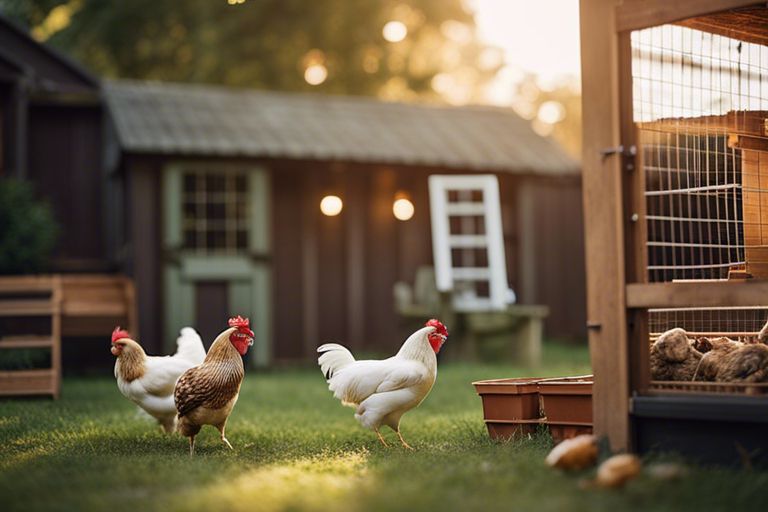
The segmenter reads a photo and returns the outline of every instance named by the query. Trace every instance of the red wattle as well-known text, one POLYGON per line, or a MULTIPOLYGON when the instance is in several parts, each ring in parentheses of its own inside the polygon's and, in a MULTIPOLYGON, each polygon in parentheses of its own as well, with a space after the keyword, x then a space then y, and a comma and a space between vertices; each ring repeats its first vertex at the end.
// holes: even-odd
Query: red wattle
POLYGON ((231 340, 233 345, 241 356, 245 356, 249 349, 250 343, 248 338, 236 338, 231 340))
POLYGON ((428 340, 435 354, 439 353, 440 350, 443 342, 442 338, 439 336, 429 336, 428 340))

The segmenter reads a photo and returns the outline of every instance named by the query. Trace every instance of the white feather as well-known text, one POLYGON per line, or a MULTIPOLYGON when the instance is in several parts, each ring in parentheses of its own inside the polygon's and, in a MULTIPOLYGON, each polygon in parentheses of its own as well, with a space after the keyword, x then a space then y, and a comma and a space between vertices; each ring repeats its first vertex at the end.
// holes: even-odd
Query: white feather
POLYGON ((321 354, 318 359, 318 364, 320 365, 322 373, 326 376, 326 380, 330 380, 333 375, 346 366, 354 362, 354 357, 348 349, 339 344, 329 343, 318 347, 317 352, 321 354))

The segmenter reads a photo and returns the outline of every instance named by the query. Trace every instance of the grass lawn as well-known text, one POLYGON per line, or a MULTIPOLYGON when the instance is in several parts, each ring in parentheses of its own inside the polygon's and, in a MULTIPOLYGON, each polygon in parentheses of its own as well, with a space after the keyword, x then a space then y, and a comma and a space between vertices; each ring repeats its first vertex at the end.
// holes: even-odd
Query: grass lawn
MULTIPOLYGON (((469 382, 476 379, 527 375, 526 370, 514 367, 455 364, 442 365, 433 392, 422 406, 403 417, 403 435, 417 449, 411 453, 397 446, 387 449, 354 421, 351 409, 341 407, 331 396, 318 370, 291 370, 248 374, 228 428, 228 436, 236 451, 228 451, 209 426, 198 437, 196 457, 188 457, 186 440, 177 435, 167 436, 137 412, 135 407, 120 395, 113 379, 65 379, 62 400, 0 400, 0 510, 133 510, 317 510, 325 512, 344 510, 524 510, 528 511, 619 510, 765 510, 768 499, 768 473, 693 468, 685 480, 660 482, 643 475, 620 491, 581 490, 578 482, 591 472, 567 476, 544 466, 543 459, 551 444, 545 436, 501 445, 489 441, 483 424, 480 401, 469 382)), ((545 350, 546 375, 582 374, 589 371, 586 349, 549 346, 545 350)))

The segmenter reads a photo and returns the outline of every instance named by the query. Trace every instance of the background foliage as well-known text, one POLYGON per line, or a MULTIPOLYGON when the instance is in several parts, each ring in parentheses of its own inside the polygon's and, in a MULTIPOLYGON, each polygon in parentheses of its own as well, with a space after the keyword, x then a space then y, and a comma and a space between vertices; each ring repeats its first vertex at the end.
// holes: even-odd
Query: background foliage
POLYGON ((19 274, 39 272, 47 267, 58 234, 58 227, 48 205, 37 200, 29 183, 11 179, 1 179, 0 184, 0 252, 0 274, 19 274))
POLYGON ((454 72, 472 88, 477 88, 493 76, 500 63, 488 60, 485 68, 476 66, 485 47, 476 41, 473 17, 465 9, 461 0, 414 0, 407 3, 389 0, 241 0, 135 0, 119 2, 103 0, 0 0, 0 9, 29 28, 37 39, 44 40, 75 58, 100 76, 220 84, 291 91, 311 89, 334 93, 380 95, 406 99, 416 94, 435 96, 430 82, 439 72, 454 72), (390 20, 402 21, 408 29, 408 35, 402 42, 392 43, 384 39, 381 28, 390 20), (304 69, 314 63, 322 64, 328 71, 328 79, 315 88, 304 80, 304 69))

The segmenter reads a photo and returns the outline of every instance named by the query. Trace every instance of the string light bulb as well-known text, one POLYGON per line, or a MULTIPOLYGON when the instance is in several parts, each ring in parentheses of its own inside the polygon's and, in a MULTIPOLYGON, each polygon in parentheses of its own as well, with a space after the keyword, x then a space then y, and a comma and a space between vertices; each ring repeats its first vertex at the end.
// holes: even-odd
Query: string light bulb
POLYGON ((401 221, 406 221, 412 218, 415 212, 415 207, 405 192, 398 192, 395 196, 392 209, 395 218, 401 221))
POLYGON ((323 197, 320 203, 320 209, 323 214, 327 216, 336 216, 340 214, 343 208, 343 202, 340 197, 333 195, 328 195, 323 197))

